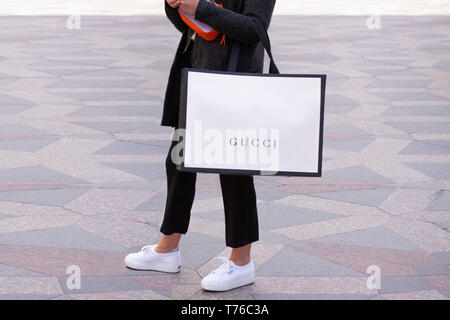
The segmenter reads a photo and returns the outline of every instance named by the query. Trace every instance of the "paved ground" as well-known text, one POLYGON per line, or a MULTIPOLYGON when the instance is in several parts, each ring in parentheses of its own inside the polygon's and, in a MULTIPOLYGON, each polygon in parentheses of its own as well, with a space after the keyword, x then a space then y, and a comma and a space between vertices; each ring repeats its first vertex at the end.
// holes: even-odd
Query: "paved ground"
POLYGON ((163 163, 169 143, 170 129, 159 126, 162 99, 170 65, 180 34, 162 17, 82 17, 82 30, 67 30, 65 17, 2 17, 0 23, 0 298, 83 299, 87 298, 192 299, 309 299, 313 298, 340 299, 447 299, 450 295, 450 124, 450 17, 382 17, 380 30, 368 30, 364 17, 277 17, 273 19, 271 30, 275 55, 281 71, 287 73, 325 73, 329 76, 326 101, 324 164, 324 178, 296 178, 256 177, 261 233, 253 251, 257 277, 254 285, 224 293, 205 293, 199 286, 199 279, 222 262, 210 259, 229 253, 224 243, 223 209, 217 175, 199 174, 190 232, 181 240, 185 266, 178 275, 130 271, 123 267, 123 255, 158 240, 165 195, 165 175, 163 163), (67 269, 71 264, 81 267, 81 290, 71 290, 66 287, 67 269), (381 289, 368 289, 366 269, 375 264, 381 269, 381 289))

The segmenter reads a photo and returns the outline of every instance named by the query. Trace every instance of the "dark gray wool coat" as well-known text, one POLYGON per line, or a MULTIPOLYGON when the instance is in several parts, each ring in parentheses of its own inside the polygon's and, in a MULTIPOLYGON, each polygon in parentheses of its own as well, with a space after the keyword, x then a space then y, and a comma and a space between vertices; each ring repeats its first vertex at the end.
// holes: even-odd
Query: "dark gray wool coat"
MULTIPOLYGON (((176 127, 178 123, 178 117, 180 94, 181 70, 185 67, 189 67, 216 70, 227 70, 229 57, 231 52, 231 45, 233 41, 239 42, 241 46, 237 68, 237 72, 263 73, 264 55, 264 48, 260 42, 256 31, 255 20, 260 19, 268 30, 276 0, 216 0, 217 4, 222 4, 224 8, 220 8, 205 0, 200 0, 195 15, 196 19, 207 24, 221 33, 214 41, 207 41, 197 35, 190 50, 185 50, 189 43, 193 32, 181 19, 176 8, 170 7, 165 0, 165 12, 169 19, 182 34, 170 72, 165 97, 161 125, 176 127), (225 45, 220 45, 223 33, 225 36, 225 45)), ((218 95, 226 93, 222 88, 218 88, 218 95)))

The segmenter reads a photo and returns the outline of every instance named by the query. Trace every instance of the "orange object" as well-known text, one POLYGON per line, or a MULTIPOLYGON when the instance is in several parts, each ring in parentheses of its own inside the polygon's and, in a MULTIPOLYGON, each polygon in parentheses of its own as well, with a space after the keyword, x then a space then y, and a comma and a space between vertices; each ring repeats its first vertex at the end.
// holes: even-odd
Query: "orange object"
POLYGON ((178 9, 178 11, 180 15, 182 20, 201 37, 208 41, 210 41, 214 40, 219 36, 220 32, 215 30, 209 26, 195 19, 192 15, 188 14, 180 9, 178 9))

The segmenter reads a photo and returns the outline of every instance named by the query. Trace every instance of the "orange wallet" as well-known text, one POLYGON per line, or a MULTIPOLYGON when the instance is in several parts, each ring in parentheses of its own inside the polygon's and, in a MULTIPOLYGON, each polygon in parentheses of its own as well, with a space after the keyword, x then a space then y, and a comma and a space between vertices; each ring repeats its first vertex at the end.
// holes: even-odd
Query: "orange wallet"
MULTIPOLYGON (((214 29, 208 25, 197 20, 190 14, 187 13, 180 9, 178 9, 178 11, 182 20, 201 37, 208 41, 210 41, 214 40, 219 36, 220 32, 214 29)), ((214 2, 212 2, 216 5, 222 7, 222 5, 218 5, 214 2)))

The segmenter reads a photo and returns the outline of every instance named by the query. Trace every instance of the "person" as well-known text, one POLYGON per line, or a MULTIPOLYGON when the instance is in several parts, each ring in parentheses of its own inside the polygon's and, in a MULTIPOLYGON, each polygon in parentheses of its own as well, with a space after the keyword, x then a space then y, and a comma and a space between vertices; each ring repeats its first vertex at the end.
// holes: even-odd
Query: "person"
MULTIPOLYGON (((215 70, 227 70, 233 41, 240 43, 240 49, 236 72, 262 73, 264 64, 264 49, 259 39, 256 24, 258 18, 268 30, 276 0, 226 0, 222 1, 196 0, 165 0, 165 11, 168 18, 182 34, 170 72, 165 97, 161 125, 178 128, 179 95, 182 68, 187 67, 215 70), (181 18, 178 13, 178 7, 221 33, 215 40, 207 41, 195 33, 181 18)), ((201 280, 202 289, 213 291, 224 291, 254 283, 254 264, 251 258, 251 244, 259 239, 256 197, 253 175, 239 175, 219 174, 224 207, 226 245, 232 248, 230 257, 220 266, 201 280)), ((195 193, 196 173, 179 171, 171 159, 172 148, 179 142, 174 140, 171 145, 165 162, 167 178, 167 196, 164 216, 160 230, 162 234, 159 243, 145 246, 139 252, 128 254, 125 258, 126 267, 140 270, 152 270, 175 273, 181 270, 181 254, 178 246, 181 236, 187 232, 195 193)), ((224 94, 220 87, 217 93, 224 94)))

